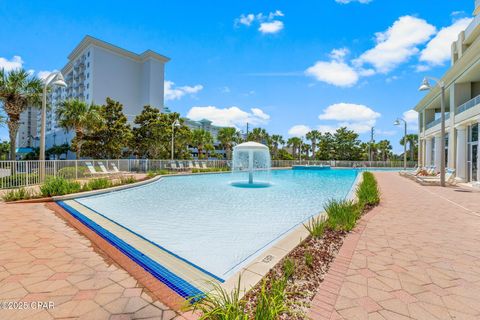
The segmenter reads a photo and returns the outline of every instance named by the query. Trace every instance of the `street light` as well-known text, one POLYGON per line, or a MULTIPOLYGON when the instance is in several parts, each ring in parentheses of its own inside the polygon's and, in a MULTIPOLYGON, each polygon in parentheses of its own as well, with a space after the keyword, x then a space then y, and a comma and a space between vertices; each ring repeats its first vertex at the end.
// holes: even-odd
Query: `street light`
POLYGON ((436 78, 430 77, 425 77, 422 82, 421 86, 419 87, 419 91, 427 91, 432 90, 435 86, 432 87, 429 82, 430 79, 436 82, 436 86, 439 86, 441 90, 441 133, 440 150, 441 148, 440 155, 440 183, 442 187, 445 187, 445 128, 445 83, 441 80, 436 78))
POLYGON ((394 123, 394 125, 398 126, 402 123, 400 122, 404 122, 404 142, 404 169, 406 172, 407 164, 407 153, 406 149, 407 141, 407 122, 403 119, 398 117, 394 123))
POLYGON ((181 126, 177 118, 172 124, 172 132, 171 149, 171 159, 173 162, 174 158, 174 133, 175 127, 181 126))
POLYGON ((47 93, 49 85, 55 86, 68 87, 61 72, 57 71, 49 74, 44 81, 43 95, 42 104, 41 125, 39 159, 41 161, 40 172, 40 180, 43 181, 45 173, 45 141, 46 119, 46 115, 47 93))

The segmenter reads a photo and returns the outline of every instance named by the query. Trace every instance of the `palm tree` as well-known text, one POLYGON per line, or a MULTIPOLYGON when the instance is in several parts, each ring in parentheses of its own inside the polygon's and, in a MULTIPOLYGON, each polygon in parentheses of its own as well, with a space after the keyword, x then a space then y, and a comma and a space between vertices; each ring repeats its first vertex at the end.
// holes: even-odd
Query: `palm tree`
POLYGON ((280 135, 275 134, 270 137, 270 142, 272 146, 272 149, 274 157, 276 158, 278 154, 279 146, 285 144, 285 141, 281 135, 280 135))
POLYGON ((198 159, 202 158, 203 151, 206 145, 211 144, 213 144, 213 138, 211 134, 207 131, 203 129, 195 129, 192 133, 191 140, 192 144, 197 148, 198 152, 198 159))
POLYGON ((405 138, 409 146, 410 158, 411 161, 415 160, 415 150, 417 147, 418 139, 418 135, 416 134, 407 134, 406 137, 403 137, 400 141, 400 143, 403 147, 405 138))
POLYGON ((316 151, 317 143, 322 137, 322 133, 317 130, 312 130, 306 134, 306 139, 310 140, 311 142, 312 159, 316 159, 316 151))
POLYGON ((97 107, 93 105, 89 105, 83 101, 72 99, 63 101, 57 108, 56 113, 58 125, 66 130, 75 130, 75 136, 74 141, 76 153, 76 159, 79 159, 81 155, 81 147, 84 141, 85 132, 93 128, 101 121, 101 117, 98 112, 97 107))
POLYGON ((292 148, 292 154, 294 158, 299 154, 301 153, 296 151, 300 151, 300 148, 302 144, 302 140, 298 137, 293 137, 288 139, 287 144, 288 147, 292 148))
POLYGON ((255 128, 248 134, 247 139, 249 141, 254 141, 260 143, 268 144, 269 136, 266 130, 262 128, 255 128))
POLYGON ((225 150, 227 157, 227 159, 231 159, 232 149, 235 144, 241 139, 240 134, 237 130, 236 128, 230 127, 223 127, 225 128, 220 128, 217 134, 217 138, 222 146, 225 150))
POLYGON ((389 140, 381 140, 376 144, 376 148, 379 152, 381 156, 382 160, 382 161, 386 161, 391 152, 392 148, 392 147, 389 140))
POLYGON ((7 73, 4 69, 0 69, 0 100, 2 103, 3 109, 8 118, 7 123, 9 132, 10 144, 10 160, 16 160, 16 138, 20 122, 19 122, 21 113, 26 110, 29 106, 36 106, 41 105, 42 83, 39 79, 23 69, 13 70, 7 73))

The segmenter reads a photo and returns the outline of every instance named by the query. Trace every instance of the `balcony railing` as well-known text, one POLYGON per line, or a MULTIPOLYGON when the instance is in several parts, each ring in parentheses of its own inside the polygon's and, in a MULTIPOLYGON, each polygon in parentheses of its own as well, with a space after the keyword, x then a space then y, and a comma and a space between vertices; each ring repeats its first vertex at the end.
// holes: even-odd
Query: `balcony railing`
POLYGON ((480 94, 472 99, 457 107, 456 115, 463 112, 471 108, 472 108, 478 104, 480 104, 480 94))
MULTIPOLYGON (((426 129, 429 129, 435 126, 441 122, 441 118, 439 118, 427 124, 426 125, 426 129)), ((450 115, 449 113, 445 113, 445 120, 449 119, 450 115)))

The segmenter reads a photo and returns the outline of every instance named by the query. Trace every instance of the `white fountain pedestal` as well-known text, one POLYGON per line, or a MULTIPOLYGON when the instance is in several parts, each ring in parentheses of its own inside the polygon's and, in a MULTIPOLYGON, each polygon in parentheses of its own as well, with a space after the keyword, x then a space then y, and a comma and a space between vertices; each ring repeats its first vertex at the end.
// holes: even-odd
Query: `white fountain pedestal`
POLYGON ((232 172, 241 174, 245 172, 245 180, 234 181, 230 184, 237 187, 254 188, 267 187, 271 185, 269 181, 269 173, 271 166, 271 159, 269 149, 267 146, 256 142, 247 142, 235 146, 233 150, 232 167, 232 172))

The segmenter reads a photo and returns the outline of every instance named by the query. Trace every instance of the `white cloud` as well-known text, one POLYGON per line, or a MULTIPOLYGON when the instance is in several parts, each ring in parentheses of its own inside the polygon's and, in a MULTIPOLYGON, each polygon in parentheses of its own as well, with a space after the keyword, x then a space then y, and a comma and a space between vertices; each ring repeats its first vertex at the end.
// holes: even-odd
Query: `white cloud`
POLYGON ((164 90, 165 100, 177 100, 182 98, 183 96, 191 94, 195 94, 202 90, 203 86, 202 85, 188 86, 175 87, 175 83, 167 80, 164 84, 164 90))
POLYGON ((236 19, 235 23, 236 25, 241 24, 246 26, 250 26, 253 22, 255 19, 255 15, 253 14, 249 14, 245 15, 243 14, 238 18, 236 19))
POLYGON ((375 134, 379 135, 388 136, 392 136, 398 133, 396 132, 398 131, 393 130, 389 130, 375 129, 375 134))
POLYGON ((414 111, 416 110, 410 109, 412 110, 405 111, 403 114, 403 118, 407 123, 409 126, 418 127, 418 112, 414 111))
POLYGON ((461 31, 465 30, 472 20, 471 18, 464 18, 455 21, 452 25, 443 28, 436 34, 434 38, 430 40, 425 48, 421 52, 419 60, 430 65, 436 66, 443 65, 447 61, 449 61, 451 54, 451 43, 457 39, 458 35, 461 31))
POLYGON ((283 21, 275 20, 271 22, 264 22, 260 24, 259 31, 264 34, 272 34, 277 33, 283 29, 284 27, 283 21))
POLYGON ((300 137, 304 136, 309 132, 312 130, 309 126, 303 125, 295 125, 289 129, 288 134, 291 136, 300 137))
POLYGON ((280 32, 284 27, 284 23, 277 18, 284 17, 284 13, 279 10, 266 14, 262 13, 255 14, 251 13, 247 14, 243 14, 239 17, 235 19, 234 24, 236 26, 245 25, 243 26, 249 27, 253 24, 257 22, 259 26, 258 29, 262 34, 274 34, 280 32))
POLYGON ((348 4, 354 2, 362 3, 363 4, 367 4, 373 1, 374 0, 334 0, 338 3, 344 4, 348 4))
POLYGON ((388 73, 402 63, 406 62, 410 58, 419 52, 418 46, 428 41, 432 35, 436 33, 436 28, 422 19, 411 16, 402 16, 393 23, 386 31, 376 33, 375 38, 376 43, 375 47, 364 52, 359 58, 352 61, 356 67, 361 67, 366 64, 373 66, 376 72, 383 73, 388 73))
POLYGON ((319 115, 319 120, 326 120, 349 121, 360 121, 375 120, 381 116, 380 113, 376 112, 370 108, 364 105, 348 103, 338 103, 329 106, 323 110, 323 113, 319 115))
POLYGON ((338 61, 317 61, 314 65, 308 68, 305 72, 308 75, 312 76, 318 80, 330 84, 341 87, 350 87, 357 83, 359 76, 357 72, 354 69, 344 62, 338 61))
POLYGON ((329 132, 334 128, 345 127, 358 133, 364 133, 369 131, 371 127, 375 125, 376 121, 381 115, 381 114, 364 105, 349 103, 339 103, 328 106, 318 118, 321 120, 328 120, 337 122, 334 126, 330 125, 323 125, 322 131, 329 132))
POLYGON ((0 69, 3 69, 8 72, 9 71, 22 68, 24 62, 20 56, 13 56, 10 60, 6 58, 0 57, 0 69))
POLYGON ((339 127, 328 125, 319 125, 318 127, 317 125, 317 130, 323 133, 335 133, 335 132, 339 127))
POLYGON ((256 125, 267 123, 270 118, 271 117, 262 110, 258 108, 251 108, 249 112, 245 111, 238 107, 234 106, 226 108, 218 108, 214 106, 200 106, 196 107, 192 107, 187 113, 187 117, 194 120, 209 119, 214 125, 221 126, 241 127, 245 126, 248 121, 249 124, 256 125))
POLYGON ((222 93, 230 93, 231 91, 231 89, 227 86, 225 86, 221 89, 222 93))

